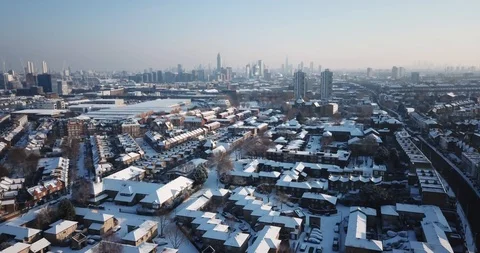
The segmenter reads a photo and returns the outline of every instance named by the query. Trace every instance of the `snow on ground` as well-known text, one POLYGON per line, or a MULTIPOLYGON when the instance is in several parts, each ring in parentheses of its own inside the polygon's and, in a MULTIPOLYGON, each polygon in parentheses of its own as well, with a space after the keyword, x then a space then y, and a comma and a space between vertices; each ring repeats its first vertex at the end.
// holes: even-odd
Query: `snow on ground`
POLYGON ((51 246, 51 248, 49 252, 55 252, 70 253, 74 253, 85 252, 94 246, 95 246, 95 244, 93 245, 87 244, 87 246, 79 250, 75 250, 70 248, 71 247, 65 247, 51 246))
POLYGON ((85 147, 85 143, 81 142, 80 145, 79 155, 77 163, 78 172, 78 176, 87 178, 89 177, 89 173, 87 169, 85 167, 85 154, 86 150, 85 147))
POLYGON ((135 140, 140 147, 142 148, 145 153, 145 156, 152 157, 158 154, 149 144, 145 142, 143 138, 136 138, 135 140))
POLYGON ((461 220, 464 230, 464 234, 468 251, 469 252, 477 252, 476 250, 475 243, 468 221, 464 212, 460 204, 458 202, 457 204, 457 212, 461 220))
POLYGON ((306 147, 305 150, 305 151, 312 152, 319 152, 321 148, 321 136, 313 135, 314 136, 310 136, 306 147))

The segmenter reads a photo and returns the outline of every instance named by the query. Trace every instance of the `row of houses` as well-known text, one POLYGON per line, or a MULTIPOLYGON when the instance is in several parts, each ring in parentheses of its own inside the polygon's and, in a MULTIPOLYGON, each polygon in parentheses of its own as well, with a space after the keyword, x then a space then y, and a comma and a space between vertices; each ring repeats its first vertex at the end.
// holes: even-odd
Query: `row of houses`
POLYGON ((239 187, 231 192, 225 189, 220 189, 212 191, 208 191, 197 199, 184 209, 179 211, 176 216, 182 225, 191 227, 195 234, 201 237, 205 246, 212 247, 215 251, 226 252, 276 252, 282 239, 291 238, 290 236, 297 238, 302 231, 303 220, 298 218, 293 217, 281 216, 279 212, 273 211, 272 207, 253 197, 254 189, 252 188, 239 187), (234 213, 238 213, 244 216, 245 220, 257 229, 257 238, 250 247, 248 243, 250 236, 248 233, 240 232, 232 232, 232 228, 225 224, 223 217, 216 213, 204 211, 209 205, 224 205, 234 213), (270 240, 276 241, 278 243, 266 243, 270 240))
POLYGON ((134 181, 141 179, 145 173, 145 170, 134 167, 130 167, 117 172, 104 178, 99 182, 93 184, 93 194, 95 198, 103 197, 105 199, 111 197, 116 204, 131 206, 140 203, 143 208, 157 210, 165 207, 171 205, 174 200, 191 189, 193 185, 193 180, 182 176, 178 177, 164 185, 153 183, 138 181, 134 181))

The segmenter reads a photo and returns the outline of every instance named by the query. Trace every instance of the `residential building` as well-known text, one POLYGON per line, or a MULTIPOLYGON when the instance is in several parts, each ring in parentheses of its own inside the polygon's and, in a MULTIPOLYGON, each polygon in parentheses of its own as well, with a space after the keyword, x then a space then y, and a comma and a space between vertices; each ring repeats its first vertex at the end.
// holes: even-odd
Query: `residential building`
POLYGON ((151 220, 146 220, 139 224, 127 224, 128 233, 122 238, 122 242, 129 245, 138 246, 145 242, 150 242, 153 238, 157 236, 158 232, 158 223, 151 220))
POLYGON ((331 96, 333 87, 333 72, 332 72, 328 69, 324 69, 326 70, 321 73, 320 90, 320 99, 324 100, 328 100, 331 96))
POLYGON ((305 73, 301 71, 296 71, 298 72, 295 72, 293 80, 294 86, 294 96, 296 101, 299 100, 301 101, 302 100, 306 97, 307 87, 306 75, 305 73))
POLYGON ((71 237, 77 228, 77 223, 76 221, 64 220, 60 220, 50 225, 50 229, 45 230, 43 234, 46 239, 53 244, 56 245, 62 244, 63 242, 71 237))

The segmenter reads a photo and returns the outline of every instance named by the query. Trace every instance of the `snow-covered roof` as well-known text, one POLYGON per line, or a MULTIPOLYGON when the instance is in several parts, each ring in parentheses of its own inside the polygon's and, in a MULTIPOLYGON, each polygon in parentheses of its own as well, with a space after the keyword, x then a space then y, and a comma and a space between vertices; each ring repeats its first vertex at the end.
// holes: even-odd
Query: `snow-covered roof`
POLYGON ((157 226, 157 222, 151 220, 147 220, 140 224, 138 228, 130 232, 123 237, 122 240, 135 242, 147 234, 148 234, 151 229, 155 226, 157 226))
POLYGON ((345 241, 345 246, 350 247, 364 249, 372 251, 383 252, 383 246, 382 241, 374 240, 368 240, 366 236, 367 230, 367 215, 361 211, 355 211, 350 213, 348 223, 348 229, 345 241))
POLYGON ((15 240, 23 241, 25 238, 29 238, 38 234, 41 233, 41 230, 31 228, 23 227, 7 224, 0 227, 0 234, 5 234, 15 236, 15 240))
POLYGON ((193 184, 193 180, 182 176, 180 176, 166 184, 158 189, 153 193, 148 195, 139 202, 144 203, 155 203, 161 205, 167 201, 181 193, 185 189, 189 187, 193 184))
POLYGON ((335 205, 336 205, 337 199, 336 197, 326 194, 317 193, 311 192, 305 192, 304 194, 303 192, 302 198, 314 199, 318 200, 327 201, 332 204, 335 205))
POLYGON ((30 246, 29 244, 25 243, 18 242, 13 245, 9 247, 2 251, 2 253, 17 253, 22 252, 29 248, 30 246))
POLYGON ((229 235, 228 239, 225 241, 224 245, 227 246, 234 247, 238 248, 245 244, 248 240, 250 236, 251 235, 244 233, 238 232, 232 235, 229 235))
POLYGON ((123 180, 131 180, 131 179, 144 173, 145 173, 145 170, 134 166, 129 166, 129 167, 119 171, 113 174, 106 177, 104 177, 110 179, 123 180))
POLYGON ((262 230, 257 233, 257 238, 249 248, 248 246, 247 253, 259 253, 270 252, 271 248, 275 251, 280 248, 279 247, 281 242, 278 238, 281 229, 280 227, 272 226, 265 226, 262 230))
POLYGON ((102 223, 114 217, 113 215, 98 212, 94 212, 92 209, 92 212, 88 212, 84 217, 84 219, 89 220, 97 221, 102 223))
POLYGON ((44 233, 57 235, 58 234, 63 231, 71 227, 76 225, 79 222, 67 220, 60 220, 50 225, 50 229, 44 231, 44 233))
POLYGON ((386 206, 381 206, 381 213, 382 215, 395 216, 399 216, 399 215, 396 210, 395 206, 391 205, 384 205, 386 206))
POLYGON ((39 240, 30 245, 30 252, 36 253, 45 248, 49 246, 51 244, 47 239, 43 238, 39 240))

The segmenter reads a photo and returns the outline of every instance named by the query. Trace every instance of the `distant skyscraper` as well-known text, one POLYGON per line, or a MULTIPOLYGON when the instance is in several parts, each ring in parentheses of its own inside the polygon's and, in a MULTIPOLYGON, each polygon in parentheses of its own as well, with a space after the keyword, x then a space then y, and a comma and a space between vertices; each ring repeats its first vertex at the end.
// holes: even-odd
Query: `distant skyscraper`
POLYGON ((152 81, 153 83, 157 83, 158 82, 157 79, 157 72, 153 71, 151 71, 152 75, 152 81))
POLYGON ((264 65, 262 60, 258 60, 259 72, 259 76, 263 78, 264 74, 264 65))
POLYGON ((303 71, 304 67, 304 63, 303 60, 300 64, 299 69, 299 71, 303 71))
POLYGON ((68 95, 69 91, 68 93, 68 86, 66 81, 60 80, 58 81, 57 82, 57 94, 62 95, 68 95))
POLYGON ((321 73, 322 71, 322 67, 320 64, 318 67, 318 73, 321 73))
POLYGON ((293 78, 294 86, 294 90, 295 100, 302 99, 304 99, 306 96, 307 85, 306 80, 306 76, 304 72, 300 71, 299 71, 294 74, 294 80, 293 78))
POLYGON ((420 73, 418 72, 412 72, 411 75, 411 82, 414 83, 419 83, 420 81, 420 73))
POLYGON ((46 62, 44 60, 42 63, 42 73, 44 74, 48 73, 48 67, 46 62))
POLYGON ((372 68, 367 68, 367 77, 372 77, 372 70, 373 72, 372 68))
POLYGON ((47 93, 49 93, 54 92, 54 88, 55 90, 57 89, 52 86, 54 86, 52 82, 52 76, 49 74, 42 74, 37 76, 37 80, 38 86, 40 86, 42 87, 44 92, 47 93))
POLYGON ((246 70, 245 74, 246 76, 244 77, 249 78, 251 77, 251 71, 250 64, 247 64, 246 66, 246 70))
POLYGON ((314 63, 312 62, 310 62, 310 74, 313 74, 314 72, 314 63))
POLYGON ((157 71, 157 81, 158 83, 162 83, 164 82, 163 75, 162 71, 158 70, 160 71, 157 71))
POLYGON ((285 66, 285 73, 286 75, 289 71, 289 69, 288 56, 286 57, 285 66))
POLYGON ((396 79, 395 80, 399 78, 399 71, 398 67, 394 66, 392 68, 392 73, 391 75, 392 79, 396 79))
POLYGON ((404 78, 406 73, 405 72, 405 68, 403 67, 399 67, 398 74, 398 78, 402 79, 404 78))
POLYGON ((320 98, 323 100, 328 100, 330 97, 332 92, 333 84, 333 73, 327 69, 325 71, 321 73, 320 93, 320 98))
POLYGON ((183 73, 183 69, 182 64, 178 64, 177 66, 177 70, 178 74, 183 73))
POLYGON ((143 73, 143 82, 146 83, 150 82, 148 75, 148 73, 143 73))
POLYGON ((222 67, 222 59, 220 53, 218 53, 217 56, 217 71, 220 72, 222 67))

